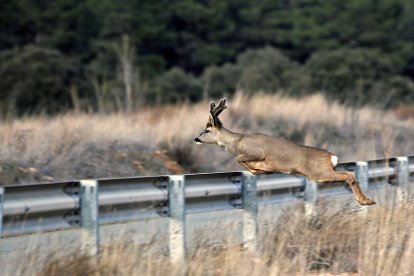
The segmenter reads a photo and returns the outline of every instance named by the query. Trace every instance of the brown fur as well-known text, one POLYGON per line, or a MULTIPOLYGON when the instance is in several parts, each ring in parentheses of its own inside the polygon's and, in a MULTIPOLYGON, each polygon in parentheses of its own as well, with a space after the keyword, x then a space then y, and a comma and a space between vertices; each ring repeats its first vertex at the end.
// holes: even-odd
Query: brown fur
POLYGON ((332 162, 332 158, 333 154, 323 149, 316 148, 297 144, 284 139, 272 137, 261 133, 249 134, 234 133, 226 129, 217 116, 226 108, 225 104, 226 100, 222 99, 217 107, 213 101, 210 105, 210 117, 205 130, 195 139, 196 142, 201 143, 217 144, 223 147, 237 158, 238 163, 254 174, 263 174, 277 172, 304 176, 309 179, 321 183, 344 181, 348 183, 356 197, 356 200, 362 205, 368 205, 375 204, 374 201, 365 196, 359 184, 354 175, 350 172, 337 172, 332 162))

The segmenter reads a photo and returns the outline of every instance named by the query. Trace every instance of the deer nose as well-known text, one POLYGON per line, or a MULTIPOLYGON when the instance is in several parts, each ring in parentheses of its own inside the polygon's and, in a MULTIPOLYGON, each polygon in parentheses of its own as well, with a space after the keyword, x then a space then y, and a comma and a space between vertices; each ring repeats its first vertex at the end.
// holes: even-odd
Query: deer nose
POLYGON ((198 137, 193 140, 197 143, 202 143, 202 142, 198 137))

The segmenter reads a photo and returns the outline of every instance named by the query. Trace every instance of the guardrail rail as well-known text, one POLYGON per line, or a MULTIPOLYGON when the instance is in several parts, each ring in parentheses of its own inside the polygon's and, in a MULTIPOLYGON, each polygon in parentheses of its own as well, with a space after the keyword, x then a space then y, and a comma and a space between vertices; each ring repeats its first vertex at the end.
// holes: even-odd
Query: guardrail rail
MULTIPOLYGON (((79 227, 83 228, 82 246, 91 255, 99 254, 99 226, 108 224, 159 217, 169 218, 169 248, 171 257, 177 259, 185 257, 186 251, 185 237, 186 233, 185 216, 190 213, 237 209, 243 209, 243 243, 246 248, 254 249, 256 245, 257 221, 258 204, 274 204, 305 201, 306 214, 313 216, 317 210, 316 205, 319 198, 348 194, 352 192, 345 183, 334 183, 327 185, 319 185, 304 178, 290 175, 278 174, 256 176, 244 171, 214 173, 107 179, 87 180, 0 187, 0 230, 3 238, 39 232, 62 230, 79 227)), ((339 163, 336 170, 346 170, 354 172, 363 190, 367 191, 382 188, 378 183, 386 183, 397 186, 401 200, 410 189, 409 182, 414 179, 414 156, 408 156, 360 162, 339 163)))

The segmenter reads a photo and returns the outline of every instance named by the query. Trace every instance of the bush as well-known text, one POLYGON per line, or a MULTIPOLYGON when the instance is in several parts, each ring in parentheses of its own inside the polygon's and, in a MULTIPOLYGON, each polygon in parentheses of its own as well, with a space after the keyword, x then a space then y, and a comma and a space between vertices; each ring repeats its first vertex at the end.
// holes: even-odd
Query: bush
POLYGON ((410 81, 401 77, 396 77, 401 69, 388 57, 374 50, 364 49, 342 49, 328 52, 320 52, 313 55, 307 62, 306 67, 311 77, 311 88, 314 90, 324 91, 329 98, 356 105, 379 103, 385 107, 396 101, 390 93, 397 95, 410 93, 414 91, 410 81))
POLYGON ((255 50, 249 50, 240 55, 237 60, 237 66, 243 69, 239 81, 240 89, 248 93, 251 93, 259 91, 270 92, 274 92, 282 90, 289 90, 291 82, 290 80, 292 76, 291 71, 297 70, 297 66, 279 51, 270 47, 264 47, 266 48, 255 50))
POLYGON ((178 68, 173 68, 162 75, 158 78, 153 81, 152 85, 150 85, 149 91, 146 96, 147 102, 159 104, 183 102, 188 100, 194 102, 202 99, 202 88, 201 81, 190 74, 186 74, 182 69, 178 68))
POLYGON ((21 49, 16 49, 5 51, 0 55, 0 89, 2 92, 1 98, 2 103, 6 105, 8 110, 3 109, 3 112, 14 112, 18 114, 23 114, 43 111, 50 113, 58 112, 70 107, 71 103, 69 90, 70 86, 70 77, 73 73, 74 65, 56 50, 32 46, 28 46, 21 49))
POLYGON ((234 64, 227 63, 220 67, 214 66, 209 67, 204 73, 202 77, 206 87, 208 88, 209 96, 215 98, 225 95, 231 95, 238 89, 250 94, 260 91, 270 93, 281 91, 294 95, 302 95, 307 91, 308 81, 308 76, 305 71, 275 48, 267 47, 261 49, 249 50, 243 53, 237 58, 237 62, 234 64))
POLYGON ((410 79, 406 77, 398 76, 399 75, 389 78, 384 85, 384 90, 388 92, 389 96, 387 97, 388 101, 386 103, 386 107, 397 107, 400 103, 405 104, 409 104, 414 103, 414 82, 410 79))
POLYGON ((224 96, 230 96, 234 94, 238 87, 238 83, 240 78, 241 72, 241 68, 234 64, 227 63, 222 66, 212 66, 206 69, 201 78, 202 78, 207 95, 205 96, 212 98, 218 98, 224 96))

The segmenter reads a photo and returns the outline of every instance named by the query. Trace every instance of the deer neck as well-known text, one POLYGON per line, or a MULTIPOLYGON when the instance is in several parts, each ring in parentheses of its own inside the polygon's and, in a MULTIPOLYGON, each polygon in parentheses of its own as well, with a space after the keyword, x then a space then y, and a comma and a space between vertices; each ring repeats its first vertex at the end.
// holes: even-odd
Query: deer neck
POLYGON ((234 155, 237 155, 238 150, 238 145, 239 141, 243 134, 237 133, 231 131, 226 129, 224 127, 220 130, 221 132, 220 138, 217 142, 218 145, 224 148, 229 152, 234 155))

